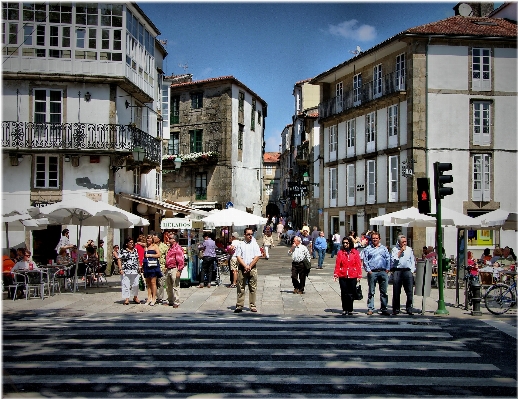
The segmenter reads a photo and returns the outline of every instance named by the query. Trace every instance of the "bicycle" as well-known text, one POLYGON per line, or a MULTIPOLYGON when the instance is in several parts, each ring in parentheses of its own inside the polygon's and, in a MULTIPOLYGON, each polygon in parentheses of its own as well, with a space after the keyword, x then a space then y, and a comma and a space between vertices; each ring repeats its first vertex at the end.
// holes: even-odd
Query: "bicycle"
POLYGON ((464 277, 465 285, 465 309, 468 310, 472 307, 473 291, 471 286, 475 281, 479 283, 479 278, 478 274, 473 274, 472 272, 478 272, 478 267, 467 265, 469 266, 465 266, 465 273, 464 277))
POLYGON ((507 312, 511 307, 516 306, 517 288, 515 277, 517 273, 514 271, 501 272, 512 276, 512 285, 501 283, 496 284, 489 288, 485 296, 485 305, 488 311, 496 315, 503 314, 507 312))

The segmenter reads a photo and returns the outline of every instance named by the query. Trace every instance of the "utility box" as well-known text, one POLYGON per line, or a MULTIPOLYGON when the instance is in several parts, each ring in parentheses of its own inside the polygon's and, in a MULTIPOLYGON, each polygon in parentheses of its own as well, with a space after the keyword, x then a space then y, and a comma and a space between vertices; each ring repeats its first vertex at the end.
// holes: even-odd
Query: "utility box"
POLYGON ((415 280, 415 288, 414 295, 426 297, 430 296, 431 289, 432 271, 433 265, 430 260, 418 260, 417 262, 415 280))

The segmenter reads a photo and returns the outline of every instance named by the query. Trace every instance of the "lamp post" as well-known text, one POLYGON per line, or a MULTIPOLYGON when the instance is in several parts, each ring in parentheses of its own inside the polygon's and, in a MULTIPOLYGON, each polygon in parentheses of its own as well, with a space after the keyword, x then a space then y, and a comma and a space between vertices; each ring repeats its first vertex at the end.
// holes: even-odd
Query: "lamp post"
POLYGON ((145 151, 142 147, 138 146, 135 146, 132 151, 132 153, 133 159, 135 163, 141 163, 144 161, 145 151))
POLYGON ((174 160, 175 170, 177 170, 181 168, 182 160, 178 155, 174 160))

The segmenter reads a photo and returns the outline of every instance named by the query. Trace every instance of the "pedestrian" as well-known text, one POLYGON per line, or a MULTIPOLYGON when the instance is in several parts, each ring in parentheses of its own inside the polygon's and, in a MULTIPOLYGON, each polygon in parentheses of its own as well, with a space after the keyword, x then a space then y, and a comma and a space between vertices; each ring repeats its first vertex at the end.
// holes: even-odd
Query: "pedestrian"
POLYGON ((277 237, 279 242, 280 241, 282 237, 282 235, 284 231, 284 226, 281 221, 280 219, 279 222, 276 227, 276 229, 278 237, 277 237))
POLYGON ((200 283, 198 288, 211 287, 212 273, 215 263, 217 259, 216 254, 216 243, 212 239, 211 235, 208 231, 203 234, 204 241, 198 245, 198 249, 203 250, 203 254, 202 269, 200 277, 200 283), (204 283, 206 279, 207 283, 204 283))
POLYGON ((115 244, 117 245, 113 245, 112 258, 112 264, 111 271, 111 275, 118 273, 118 260, 120 255, 119 254, 119 245, 115 244))
POLYGON ((317 254, 315 247, 315 241, 319 236, 318 226, 313 226, 313 231, 311 232, 312 246, 312 250, 311 255, 312 253, 312 259, 315 259, 317 254))
POLYGON ((67 229, 63 229, 62 231, 62 235, 55 249, 56 253, 60 253, 59 252, 61 248, 65 248, 67 255, 70 255, 70 250, 73 246, 70 241, 69 236, 69 230, 67 229))
POLYGON ((337 230, 335 230, 335 232, 333 236, 332 237, 333 246, 331 256, 331 258, 333 258, 335 254, 336 255, 340 247, 341 239, 341 237, 337 230))
POLYGON ((257 269, 256 265, 261 255, 260 249, 256 241, 252 240, 253 234, 253 230, 247 227, 244 231, 245 238, 236 249, 236 253, 238 265, 237 292, 237 299, 235 313, 240 313, 244 305, 246 284, 248 285, 249 291, 249 306, 251 312, 257 312, 256 302, 257 280, 257 269))
POLYGON ((359 252, 354 247, 354 240, 349 236, 342 239, 342 247, 338 252, 334 272, 334 281, 339 281, 341 295, 342 311, 342 315, 353 315, 353 304, 356 293, 356 288, 357 282, 359 283, 362 276, 362 272, 360 256, 359 252))
POLYGON ((144 235, 140 234, 137 239, 135 243, 135 248, 137 251, 139 258, 139 263, 142 268, 143 265, 144 255, 146 244, 146 239, 144 235))
POLYGON ((237 288, 238 266, 237 259, 237 255, 236 251, 241 242, 239 238, 239 234, 237 232, 233 232, 232 235, 233 239, 231 243, 227 249, 227 253, 230 255, 230 259, 231 283, 229 288, 237 288))
POLYGON ((168 237, 169 241, 169 247, 167 251, 165 262, 166 274, 167 298, 167 303, 163 304, 178 308, 180 304, 180 279, 181 273, 185 265, 183 248, 178 243, 178 236, 174 234, 170 234, 168 237))
POLYGON ((166 232, 162 234, 156 232, 153 236, 154 243, 159 246, 158 247, 160 251, 160 256, 159 261, 160 269, 162 276, 157 278, 156 282, 157 286, 157 303, 163 303, 167 304, 167 300, 165 299, 166 277, 166 254, 169 248, 169 244, 167 234, 166 232))
POLYGON ((306 278, 308 274, 305 266, 303 262, 305 257, 310 262, 310 254, 306 246, 302 245, 301 237, 295 235, 292 246, 288 252, 292 258, 292 267, 291 271, 292 283, 294 287, 293 294, 304 294, 305 284, 306 278))
POLYGON ((327 248, 327 241, 325 238, 324 232, 320 230, 319 235, 319 237, 315 240, 314 247, 317 252, 318 256, 318 264, 317 269, 323 269, 323 263, 325 256, 325 255, 327 248))
POLYGON ((361 257, 364 269, 367 273, 368 287, 369 287, 367 305, 368 309, 367 314, 372 316, 374 309, 374 299, 376 284, 379 285, 381 309, 381 313, 384 315, 390 315, 387 309, 388 299, 387 291, 388 287, 388 274, 390 270, 390 255, 386 247, 380 243, 380 236, 378 232, 372 232, 371 237, 372 243, 365 248, 361 253, 361 257))
POLYGON ((156 302, 157 286, 156 280, 162 276, 158 259, 160 258, 160 251, 158 246, 153 241, 153 233, 149 233, 146 238, 146 246, 144 254, 143 265, 144 277, 146 281, 147 290, 148 296, 145 304, 147 305, 154 306, 156 302))
POLYGON ((135 247, 133 239, 129 237, 127 237, 124 242, 118 261, 118 269, 121 276, 121 284, 122 298, 125 300, 123 305, 129 305, 129 298, 132 294, 134 303, 140 304, 140 300, 138 298, 139 280, 139 276, 142 269, 139 263, 138 253, 135 247))
POLYGON ((392 249, 391 258, 391 267, 394 277, 393 284, 392 315, 396 315, 400 313, 400 302, 401 286, 403 286, 407 297, 406 304, 406 311, 408 315, 413 315, 413 274, 415 271, 415 266, 416 260, 412 248, 407 245, 407 238, 403 235, 399 235, 397 245, 392 249))
POLYGON ((267 261, 269 258, 269 249, 272 247, 274 247, 272 234, 270 230, 268 229, 263 236, 263 245, 265 253, 265 257, 267 261))
POLYGON ((310 235, 309 234, 309 227, 305 226, 307 227, 303 227, 300 237, 301 239, 301 243, 305 246, 307 247, 309 253, 311 254, 312 252, 312 239, 310 235))
POLYGON ((104 241, 102 240, 99 241, 99 246, 97 250, 99 261, 100 262, 104 262, 104 249, 103 244, 104 246, 104 241))

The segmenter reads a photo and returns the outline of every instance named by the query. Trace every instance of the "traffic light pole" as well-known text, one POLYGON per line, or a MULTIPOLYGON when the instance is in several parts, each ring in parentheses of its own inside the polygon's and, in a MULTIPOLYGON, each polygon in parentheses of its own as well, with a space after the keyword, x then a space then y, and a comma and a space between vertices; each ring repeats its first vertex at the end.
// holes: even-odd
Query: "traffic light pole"
POLYGON ((436 221, 437 243, 438 252, 437 256, 438 264, 438 287, 439 293, 438 308, 435 314, 440 315, 448 315, 449 313, 445 306, 444 297, 443 258, 443 244, 442 231, 441 208, 441 200, 438 195, 436 198, 436 221))

